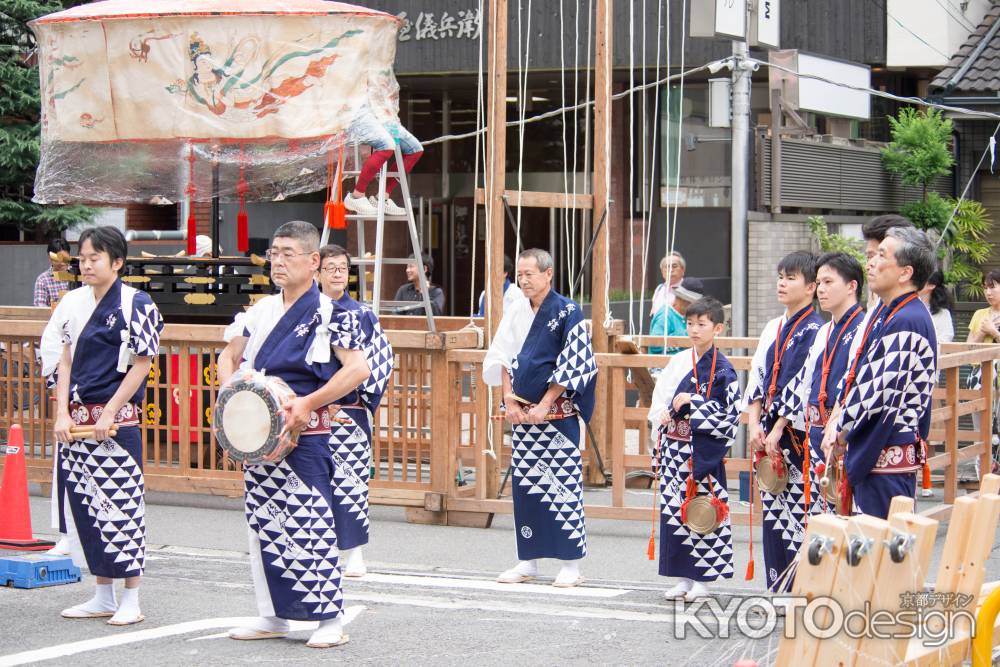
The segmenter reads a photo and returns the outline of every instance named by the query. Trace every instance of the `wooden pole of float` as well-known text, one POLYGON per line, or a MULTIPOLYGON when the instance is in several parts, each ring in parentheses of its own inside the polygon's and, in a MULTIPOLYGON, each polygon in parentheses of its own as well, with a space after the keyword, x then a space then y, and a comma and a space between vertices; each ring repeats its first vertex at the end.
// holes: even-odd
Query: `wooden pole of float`
MULTIPOLYGON (((487 59, 488 86, 486 119, 487 131, 486 164, 484 186, 488 216, 487 221, 490 243, 487 248, 489 272, 486 277, 486 287, 490 306, 486 312, 486 340, 488 345, 496 333, 502 316, 503 286, 502 274, 504 261, 505 215, 503 200, 506 176, 506 110, 508 41, 507 0, 489 0, 487 59)), ((499 460, 487 460, 488 479, 480 485, 490 499, 494 498, 497 492, 499 460)), ((494 422, 483 427, 493 429, 494 441, 498 456, 503 442, 503 431, 501 422, 494 422)), ((495 392, 490 414, 498 414, 500 395, 495 392)))
MULTIPOLYGON (((594 116, 594 151, 592 231, 594 241, 591 268, 591 299, 592 335, 594 351, 600 353, 609 352, 609 339, 605 322, 607 318, 607 253, 611 223, 610 210, 604 222, 609 196, 609 180, 608 175, 612 128, 611 99, 612 16, 609 0, 596 0, 594 116)), ((597 373, 595 410, 591 422, 594 441, 590 444, 605 453, 604 460, 609 460, 607 416, 609 383, 605 373, 597 373)), ((594 457, 590 459, 588 482, 603 483, 604 479, 594 457)))
POLYGON ((609 0, 596 0, 594 119, 594 150, 592 234, 594 234, 594 242, 591 281, 591 297, 594 345, 597 352, 608 352, 608 343, 605 322, 607 315, 607 249, 610 224, 599 225, 608 203, 608 173, 612 126, 611 121, 611 58, 612 38, 609 0))

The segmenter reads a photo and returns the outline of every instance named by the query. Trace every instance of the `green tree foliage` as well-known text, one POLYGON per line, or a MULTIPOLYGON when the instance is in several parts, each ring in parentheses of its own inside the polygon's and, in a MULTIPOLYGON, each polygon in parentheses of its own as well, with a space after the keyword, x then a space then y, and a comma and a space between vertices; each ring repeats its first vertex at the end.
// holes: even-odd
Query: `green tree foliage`
POLYGON ((862 241, 829 232, 827 224, 822 216, 810 216, 807 221, 811 231, 818 241, 822 252, 844 252, 854 257, 863 267, 866 263, 866 258, 864 252, 864 245, 862 241))
POLYGON ((887 147, 882 150, 882 159, 886 170, 899 176, 904 184, 922 187, 925 200, 928 186, 936 177, 948 174, 954 163, 953 157, 949 148, 953 129, 952 120, 945 119, 939 110, 933 109, 926 111, 903 107, 897 118, 889 117, 890 128, 893 139, 887 147))
POLYGON ((50 0, 0 0, 0 112, 0 225, 14 226, 40 239, 60 233, 69 227, 92 218, 94 210, 80 206, 43 206, 32 202, 34 176, 39 157, 40 94, 35 37, 27 25, 28 21, 79 3, 50 0))
POLYGON ((889 118, 893 140, 882 152, 883 164, 887 171, 898 176, 904 184, 921 187, 922 199, 904 205, 900 211, 919 228, 941 239, 939 252, 945 272, 946 282, 962 288, 970 295, 981 293, 982 273, 977 266, 989 258, 990 247, 986 237, 991 225, 988 214, 978 201, 945 198, 928 188, 935 178, 949 173, 955 163, 950 146, 953 127, 951 121, 943 117, 940 111, 934 109, 927 111, 904 107, 896 118, 889 118))

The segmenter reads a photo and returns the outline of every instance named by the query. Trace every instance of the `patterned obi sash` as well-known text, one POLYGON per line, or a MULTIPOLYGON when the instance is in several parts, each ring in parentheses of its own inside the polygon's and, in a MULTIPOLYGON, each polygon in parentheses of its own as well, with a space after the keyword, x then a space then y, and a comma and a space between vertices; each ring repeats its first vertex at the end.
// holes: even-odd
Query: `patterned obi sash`
MULTIPOLYGON (((69 406, 69 413, 75 424, 86 426, 94 426, 105 410, 105 403, 86 404, 71 402, 69 406)), ((118 412, 114 421, 118 426, 138 426, 140 422, 141 410, 139 405, 126 402, 118 412)))
POLYGON ((923 452, 918 443, 910 443, 902 445, 892 445, 884 448, 870 474, 894 474, 916 472, 923 464, 923 452))
MULTIPOLYGON (((546 420, 556 420, 574 416, 578 414, 576 408, 571 399, 565 396, 559 396, 554 402, 546 416, 546 420)), ((523 400, 517 400, 523 409, 528 410, 535 408, 537 404, 528 402, 523 400)))
POLYGON ((311 411, 308 423, 299 434, 299 436, 310 435, 329 435, 332 427, 336 419, 336 412, 343 408, 357 407, 361 404, 355 405, 345 405, 331 404, 322 408, 318 411, 311 411))
POLYGON ((675 441, 687 442, 691 442, 692 438, 692 431, 689 419, 670 419, 665 426, 665 433, 668 438, 675 441))

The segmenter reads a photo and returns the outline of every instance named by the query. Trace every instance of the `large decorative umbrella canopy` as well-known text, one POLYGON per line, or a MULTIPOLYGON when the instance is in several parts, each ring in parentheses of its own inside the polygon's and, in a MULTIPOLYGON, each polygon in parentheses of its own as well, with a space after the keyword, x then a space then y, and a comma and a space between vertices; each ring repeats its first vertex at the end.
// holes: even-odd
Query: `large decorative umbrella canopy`
POLYGON ((275 200, 294 194, 319 190, 328 184, 328 169, 334 150, 350 140, 351 122, 366 113, 381 120, 398 122, 398 88, 393 71, 399 18, 385 13, 343 3, 313 0, 105 0, 45 16, 30 23, 38 38, 42 104, 41 157, 35 184, 35 201, 45 203, 207 200, 216 195, 228 200, 275 200))

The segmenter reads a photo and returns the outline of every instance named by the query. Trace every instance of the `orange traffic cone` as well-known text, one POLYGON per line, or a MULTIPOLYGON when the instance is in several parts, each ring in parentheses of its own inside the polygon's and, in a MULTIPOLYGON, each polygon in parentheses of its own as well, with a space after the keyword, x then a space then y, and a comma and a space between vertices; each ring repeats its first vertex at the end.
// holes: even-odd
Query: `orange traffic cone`
POLYGON ((41 551, 53 547, 53 542, 33 539, 32 534, 26 468, 23 431, 21 425, 12 425, 9 430, 4 463, 2 486, 0 486, 0 548, 5 549, 41 551))

